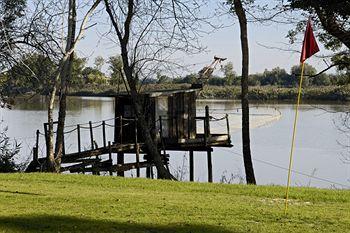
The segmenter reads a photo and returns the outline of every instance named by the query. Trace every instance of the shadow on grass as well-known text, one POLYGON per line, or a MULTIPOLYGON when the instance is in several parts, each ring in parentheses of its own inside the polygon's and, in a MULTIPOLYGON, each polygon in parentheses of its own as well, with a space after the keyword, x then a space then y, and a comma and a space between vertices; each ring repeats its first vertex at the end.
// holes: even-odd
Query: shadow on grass
POLYGON ((156 223, 152 224, 145 224, 134 222, 120 222, 116 220, 111 221, 96 219, 88 219, 66 216, 40 215, 38 216, 22 216, 0 217, 0 231, 9 232, 13 231, 20 232, 143 232, 147 233, 170 232, 184 232, 188 233, 199 232, 203 233, 208 232, 224 233, 233 232, 218 226, 189 224, 185 223, 162 225, 156 223))
POLYGON ((0 190, 0 193, 8 193, 13 194, 28 195, 38 196, 41 194, 27 192, 15 191, 4 190, 0 190))

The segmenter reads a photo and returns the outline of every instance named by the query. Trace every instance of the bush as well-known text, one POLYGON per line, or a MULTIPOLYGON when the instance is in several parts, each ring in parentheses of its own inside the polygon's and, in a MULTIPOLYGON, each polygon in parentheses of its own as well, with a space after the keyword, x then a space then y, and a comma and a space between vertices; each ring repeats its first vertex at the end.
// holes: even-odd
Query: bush
POLYGON ((1 128, 0 137, 0 172, 3 173, 17 172, 22 170, 24 164, 20 164, 16 163, 15 158, 18 154, 20 150, 20 144, 18 144, 15 140, 14 144, 10 143, 11 139, 7 136, 7 132, 8 128, 6 126, 5 128, 1 128))

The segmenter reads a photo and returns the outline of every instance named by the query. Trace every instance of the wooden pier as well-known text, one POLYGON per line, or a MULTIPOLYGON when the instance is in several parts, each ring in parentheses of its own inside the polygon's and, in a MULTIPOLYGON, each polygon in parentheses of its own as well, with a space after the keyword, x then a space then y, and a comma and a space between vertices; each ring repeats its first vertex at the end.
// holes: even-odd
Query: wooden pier
MULTIPOLYGON (((97 122, 90 122, 67 127, 65 131, 65 135, 69 135, 69 144, 73 143, 77 145, 77 151, 66 153, 66 148, 64 147, 61 162, 61 171, 73 173, 86 173, 99 174, 102 172, 106 172, 112 175, 124 176, 124 171, 136 170, 136 176, 140 177, 140 169, 146 169, 146 177, 153 177, 153 171, 154 163, 147 155, 147 150, 137 125, 137 119, 134 115, 130 96, 126 95, 122 95, 114 96, 115 100, 115 114, 114 118, 97 122), (89 148, 82 148, 82 130, 89 130, 89 138, 90 144, 89 148), (113 139, 108 141, 107 127, 113 128, 113 139), (134 162, 125 162, 127 156, 134 156, 134 162), (98 138, 96 136, 98 131, 103 134, 98 138), (96 140, 103 143, 98 147, 96 140), (143 159, 139 157, 143 154, 143 159)), ((160 92, 152 92, 144 94, 143 98, 146 106, 148 106, 146 119, 149 121, 154 139, 162 156, 164 164, 168 167, 169 159, 169 151, 189 151, 189 180, 194 182, 194 157, 196 151, 207 152, 208 172, 208 182, 213 182, 212 163, 212 155, 213 147, 231 147, 230 133, 228 115, 226 115, 219 119, 213 117, 209 115, 209 107, 206 106, 204 116, 196 116, 196 107, 195 102, 197 89, 191 89, 187 90, 175 90, 160 92), (210 128, 211 121, 223 121, 227 124, 226 132, 221 134, 212 134, 210 128), (204 126, 203 133, 197 133, 197 122, 204 126)), ((36 131, 36 141, 33 151, 33 160, 28 167, 26 171, 31 172, 41 171, 46 158, 44 154, 39 155, 39 148, 40 130, 36 131)), ((44 123, 44 135, 46 143, 48 138, 48 124, 44 123)), ((68 142, 66 138, 64 145, 68 142)))

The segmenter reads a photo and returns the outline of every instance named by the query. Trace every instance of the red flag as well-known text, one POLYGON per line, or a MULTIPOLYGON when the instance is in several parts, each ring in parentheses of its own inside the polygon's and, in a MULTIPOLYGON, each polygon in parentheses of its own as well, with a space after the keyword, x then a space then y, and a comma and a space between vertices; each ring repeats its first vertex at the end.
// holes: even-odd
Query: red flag
POLYGON ((308 58, 319 51, 319 48, 315 39, 312 28, 311 24, 311 20, 309 19, 307 23, 306 31, 305 32, 303 44, 301 53, 300 62, 302 63, 308 58))

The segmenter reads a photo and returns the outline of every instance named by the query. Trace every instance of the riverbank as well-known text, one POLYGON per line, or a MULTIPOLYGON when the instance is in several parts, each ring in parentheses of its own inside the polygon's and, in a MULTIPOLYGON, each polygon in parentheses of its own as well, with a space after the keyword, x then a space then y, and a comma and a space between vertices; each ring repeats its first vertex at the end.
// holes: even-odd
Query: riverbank
POLYGON ((299 232, 345 232, 349 230, 350 222, 350 190, 327 190, 311 188, 291 188, 289 210, 288 215, 284 215, 284 207, 283 200, 285 188, 278 186, 256 186, 178 182, 168 181, 82 175, 31 174, 0 174, 1 185, 0 192, 0 232, 155 232, 217 232, 221 233, 236 232, 299 232))
MULTIPOLYGON (((302 89, 302 99, 305 100, 340 101, 346 101, 350 100, 350 86, 325 86, 323 87, 307 87, 302 89)), ((295 100, 297 95, 298 89, 296 88, 290 88, 270 86, 262 86, 258 87, 250 87, 249 92, 249 99, 258 101, 275 100, 295 100)), ((201 99, 229 99, 234 100, 240 98, 240 86, 205 86, 198 96, 201 99)), ((70 92, 71 95, 83 96, 99 96, 114 95, 118 93, 117 88, 109 86, 102 86, 98 87, 89 87, 78 89, 72 89, 70 92)), ((176 89, 187 88, 191 85, 185 84, 150 84, 144 86, 142 90, 153 90, 176 89)), ((123 91, 121 88, 119 92, 123 91)))

